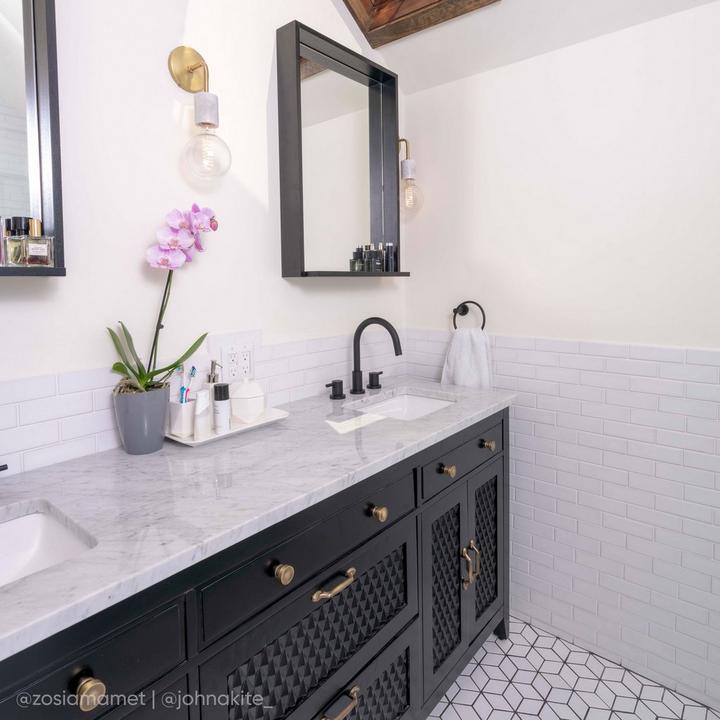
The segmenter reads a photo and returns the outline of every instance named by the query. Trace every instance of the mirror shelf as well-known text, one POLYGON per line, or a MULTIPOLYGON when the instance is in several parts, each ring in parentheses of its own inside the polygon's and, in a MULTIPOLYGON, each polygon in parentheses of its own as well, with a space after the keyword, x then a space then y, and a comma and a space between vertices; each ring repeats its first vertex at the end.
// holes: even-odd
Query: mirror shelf
POLYGON ((356 277, 360 278, 365 277, 410 277, 410 272, 361 272, 339 271, 303 271, 301 277, 356 277))
POLYGON ((0 266, 0 277, 10 277, 8 276, 25 277, 33 276, 40 277, 61 277, 66 276, 66 267, 4 267, 0 266))

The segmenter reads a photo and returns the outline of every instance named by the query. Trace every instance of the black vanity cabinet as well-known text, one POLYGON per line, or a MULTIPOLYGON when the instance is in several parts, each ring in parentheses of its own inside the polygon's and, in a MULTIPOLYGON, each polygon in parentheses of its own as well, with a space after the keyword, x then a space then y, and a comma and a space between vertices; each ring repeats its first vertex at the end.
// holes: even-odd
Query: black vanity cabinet
POLYGON ((494 631, 505 636, 508 628, 508 416, 507 409, 290 518, 0 663, 0 719, 13 720, 34 718, 132 720, 423 720, 485 639, 494 631), (84 681, 104 685, 113 701, 81 712, 76 703, 24 707, 21 694, 79 697, 84 681), (135 696, 135 705, 122 704, 122 696, 135 696))

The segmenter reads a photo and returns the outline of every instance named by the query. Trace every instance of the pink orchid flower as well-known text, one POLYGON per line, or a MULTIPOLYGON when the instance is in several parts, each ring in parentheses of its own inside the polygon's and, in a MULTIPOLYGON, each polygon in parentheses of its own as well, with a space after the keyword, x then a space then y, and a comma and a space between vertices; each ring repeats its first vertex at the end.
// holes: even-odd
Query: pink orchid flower
POLYGON ((174 248, 170 249, 163 248, 159 245, 152 245, 146 252, 146 259, 150 266, 154 268, 172 270, 178 269, 184 265, 187 260, 186 253, 181 249, 174 248))
POLYGON ((197 204, 193 204, 190 213, 190 227, 194 237, 194 244, 196 249, 200 252, 204 252, 200 232, 216 231, 218 227, 218 223, 213 210, 209 208, 200 208, 197 204))
POLYGON ((194 235, 187 228, 175 229, 169 225, 165 225, 157 231, 156 236, 159 245, 164 249, 187 249, 191 247, 195 241, 194 235))
POLYGON ((184 213, 177 209, 173 209, 166 217, 166 222, 168 226, 176 230, 187 229, 191 229, 190 219, 189 217, 190 213, 184 213))
POLYGON ((157 244, 149 249, 146 254, 146 258, 151 267, 172 270, 177 269, 193 259, 193 251, 204 252, 201 233, 218 230, 218 222, 212 209, 207 207, 203 208, 194 203, 189 211, 185 212, 175 209, 166 215, 165 225, 158 230, 156 234, 157 244))

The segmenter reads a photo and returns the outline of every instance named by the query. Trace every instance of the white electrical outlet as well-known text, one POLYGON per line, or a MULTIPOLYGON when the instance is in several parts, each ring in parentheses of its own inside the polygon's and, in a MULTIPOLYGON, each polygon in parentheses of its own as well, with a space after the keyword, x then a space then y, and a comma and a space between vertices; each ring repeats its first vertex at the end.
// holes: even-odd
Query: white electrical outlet
POLYGON ((254 376, 253 361, 253 353, 251 348, 245 348, 240 353, 240 377, 249 379, 254 376))
POLYGON ((236 382, 244 378, 252 379, 254 373, 253 358, 255 346, 260 343, 260 332, 243 332, 223 335, 214 335, 209 337, 209 347, 212 359, 216 359, 222 365, 221 376, 223 382, 230 383, 236 382))

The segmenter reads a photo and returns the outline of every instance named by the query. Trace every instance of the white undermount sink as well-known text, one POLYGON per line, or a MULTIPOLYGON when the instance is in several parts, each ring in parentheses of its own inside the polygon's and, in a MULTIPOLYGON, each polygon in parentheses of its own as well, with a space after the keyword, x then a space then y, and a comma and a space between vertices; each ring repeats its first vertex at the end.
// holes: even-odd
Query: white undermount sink
POLYGON ((360 406, 356 408, 359 412, 382 416, 382 417, 408 421, 419 419, 453 404, 454 401, 420 395, 404 393, 380 401, 360 406))
POLYGON ((96 544, 94 538, 76 525, 53 506, 45 501, 40 500, 0 508, 0 587, 39 571, 53 566, 89 550, 96 544))

